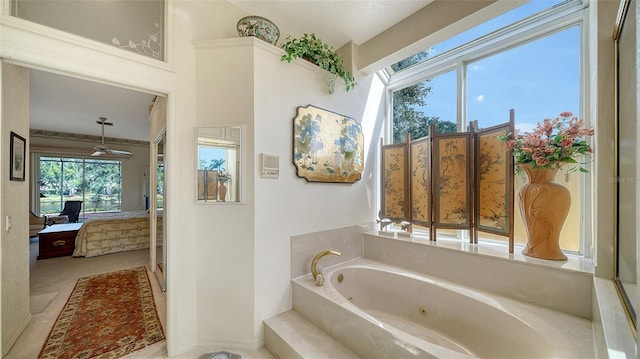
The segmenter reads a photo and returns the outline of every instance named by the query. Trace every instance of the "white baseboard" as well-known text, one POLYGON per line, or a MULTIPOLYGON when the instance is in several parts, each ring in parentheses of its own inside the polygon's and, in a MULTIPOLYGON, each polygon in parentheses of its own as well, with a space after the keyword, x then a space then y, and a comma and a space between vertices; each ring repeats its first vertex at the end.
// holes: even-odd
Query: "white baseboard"
POLYGON ((225 340, 210 340, 198 339, 198 348, 210 348, 222 350, 225 349, 235 350, 254 351, 261 349, 264 345, 264 339, 260 337, 260 340, 251 341, 225 340))

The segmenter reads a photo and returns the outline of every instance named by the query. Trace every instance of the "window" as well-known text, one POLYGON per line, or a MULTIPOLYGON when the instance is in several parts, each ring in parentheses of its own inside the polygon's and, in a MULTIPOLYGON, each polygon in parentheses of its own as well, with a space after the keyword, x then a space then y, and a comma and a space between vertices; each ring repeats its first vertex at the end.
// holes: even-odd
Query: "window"
MULTIPOLYGON (((467 64, 466 99, 467 121, 477 120, 480 128, 485 128, 504 122, 510 108, 515 109, 515 126, 521 133, 533 130, 538 122, 546 118, 553 118, 563 111, 570 111, 580 118, 580 29, 578 25, 467 64)), ((572 205, 561 235, 561 245, 562 249, 578 252, 580 248, 579 233, 581 213, 580 188, 580 173, 568 173, 562 170, 557 176, 567 176, 564 184, 572 193, 572 205)), ((515 223, 515 243, 526 243, 526 235, 521 217, 516 214, 515 223)), ((518 175, 515 182, 516 192, 525 180, 518 175)), ((566 178, 558 178, 560 182, 566 178)))
POLYGON ((164 207, 164 179, 165 169, 164 162, 159 162, 157 166, 157 174, 156 201, 156 208, 160 209, 164 207))
MULTIPOLYGON (((546 118, 552 118, 564 111, 569 111, 584 119, 583 77, 582 20, 584 7, 578 0, 563 3, 533 0, 530 9, 542 10, 545 4, 553 7, 533 16, 520 8, 448 40, 391 66, 388 87, 391 97, 393 112, 393 122, 388 126, 387 143, 405 142, 407 132, 415 139, 427 135, 425 128, 430 124, 448 124, 447 130, 437 128, 437 132, 445 132, 466 130, 468 122, 476 120, 481 129, 509 121, 509 109, 515 109, 516 128, 523 132, 533 129, 536 123, 546 118), (496 29, 493 24, 500 24, 504 27, 487 35, 487 28, 496 29)), ((587 245, 580 238, 590 241, 582 231, 581 219, 587 211, 584 193, 588 193, 581 175, 571 174, 566 185, 572 193, 572 206, 561 236, 561 245, 564 250, 582 252, 587 245)), ((527 241, 519 214, 516 213, 515 241, 522 243, 527 241)), ((487 240, 507 240, 502 237, 483 236, 487 240)), ((559 177, 567 173, 560 172, 559 177)))
POLYGON ((411 138, 417 139, 428 135, 429 125, 435 125, 438 133, 456 132, 457 128, 455 111, 457 98, 456 81, 456 71, 452 70, 433 78, 422 81, 417 84, 394 91, 393 96, 393 143, 406 142, 406 134, 411 134, 411 138))
POLYGON ((466 82, 467 91, 466 96, 467 122, 477 120, 480 128, 484 128, 504 122, 510 109, 516 109, 516 127, 523 132, 532 130, 538 122, 547 117, 554 117, 564 111, 572 111, 576 116, 580 116, 580 26, 574 26, 569 28, 480 59, 465 64, 467 77, 466 82))
POLYGON ((48 157, 41 156, 40 161, 40 213, 45 214, 52 214, 59 213, 62 209, 66 200, 83 200, 82 208, 84 213, 111 212, 121 210, 121 195, 122 181, 121 160, 102 160, 67 157, 48 157))
POLYGON ((415 64, 423 62, 430 58, 438 56, 495 31, 506 26, 529 17, 542 13, 562 4, 571 2, 571 0, 532 0, 514 9, 441 42, 424 52, 411 63, 406 63, 406 59, 390 66, 386 70, 390 75, 401 71, 415 64))

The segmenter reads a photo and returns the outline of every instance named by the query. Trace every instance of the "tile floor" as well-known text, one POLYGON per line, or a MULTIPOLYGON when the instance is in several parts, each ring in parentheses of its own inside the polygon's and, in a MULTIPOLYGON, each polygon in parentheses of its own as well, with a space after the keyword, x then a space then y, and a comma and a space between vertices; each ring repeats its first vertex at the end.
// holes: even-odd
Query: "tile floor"
MULTIPOLYGON (((90 258, 81 258, 63 257, 40 260, 36 260, 38 252, 38 244, 36 239, 32 238, 30 245, 30 286, 32 319, 5 358, 10 359, 32 359, 37 357, 44 342, 57 317, 67 300, 79 278, 139 266, 148 266, 149 257, 148 250, 143 250, 112 254, 90 258)), ((189 352, 173 357, 181 359, 199 358, 205 354, 221 350, 225 350, 242 355, 242 359, 269 359, 273 358, 265 348, 257 351, 248 351, 230 350, 223 348, 198 348, 189 352)), ((156 358, 167 358, 165 343, 162 342, 126 356, 127 359, 156 358)), ((165 326, 166 310, 165 297, 152 273, 150 273, 150 281, 152 285, 157 308, 163 326, 165 326)))

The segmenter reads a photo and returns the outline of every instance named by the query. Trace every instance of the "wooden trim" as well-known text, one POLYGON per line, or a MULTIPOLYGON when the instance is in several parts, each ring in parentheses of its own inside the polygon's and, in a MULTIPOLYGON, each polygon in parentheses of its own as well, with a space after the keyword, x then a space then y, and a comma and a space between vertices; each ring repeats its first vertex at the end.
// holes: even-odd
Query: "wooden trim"
MULTIPOLYGON (((31 129, 29 132, 30 137, 53 139, 59 139, 71 141, 93 142, 98 143, 102 142, 102 137, 98 136, 82 134, 78 134, 54 131, 31 129)), ((136 146, 149 146, 150 142, 137 140, 125 139, 109 137, 104 137, 105 144, 127 145, 136 146)))
POLYGON ((479 192, 477 188, 479 182, 477 179, 478 175, 475 164, 479 161, 477 148, 478 144, 477 138, 478 132, 478 121, 476 120, 469 124, 470 145, 472 153, 470 165, 471 169, 471 175, 469 176, 472 182, 471 185, 471 191, 470 206, 472 209, 470 236, 470 243, 474 244, 478 244, 478 218, 479 214, 478 207, 478 202, 476 196, 479 192))

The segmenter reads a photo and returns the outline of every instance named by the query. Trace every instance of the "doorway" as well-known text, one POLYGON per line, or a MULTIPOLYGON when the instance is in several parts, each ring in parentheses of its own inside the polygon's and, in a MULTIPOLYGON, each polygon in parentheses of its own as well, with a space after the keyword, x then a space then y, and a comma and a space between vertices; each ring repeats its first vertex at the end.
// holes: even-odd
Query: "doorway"
MULTIPOLYGON (((21 209, 35 209, 35 214, 40 214, 39 184, 40 178, 35 159, 41 154, 63 153, 74 158, 94 158, 90 155, 96 151, 98 134, 92 131, 101 128, 94 122, 105 113, 114 124, 107 135, 116 139, 118 149, 134 153, 131 158, 123 159, 122 172, 123 186, 120 207, 122 211, 145 211, 145 199, 149 194, 140 183, 140 178, 150 171, 150 133, 148 120, 150 100, 155 95, 98 83, 78 78, 12 65, 16 68, 27 71, 29 116, 22 128, 32 153, 25 182, 20 191, 24 190, 24 204, 19 205, 21 209), (123 127, 128 116, 123 115, 131 105, 126 101, 135 99, 145 106, 141 110, 133 111, 144 115, 137 129, 127 129, 123 132, 128 134, 143 131, 147 137, 127 138, 117 132, 123 127), (44 121, 40 116, 44 113, 44 121), (141 166, 142 161, 147 165, 141 166)), ((117 270, 121 263, 122 269, 139 262, 150 267, 151 249, 131 253, 113 254, 114 262, 99 258, 82 260, 70 257, 63 257, 37 261, 37 241, 29 245, 29 266, 22 264, 16 267, 26 270, 23 275, 31 280, 32 271, 36 276, 45 273, 69 273, 65 276, 55 276, 46 281, 60 280, 59 290, 49 286, 39 293, 43 286, 36 284, 18 293, 4 292, 3 301, 7 298, 26 303, 37 302, 36 309, 29 308, 27 315, 36 316, 51 316, 54 320, 67 299, 70 282, 77 280, 72 273, 82 277, 106 271, 117 270), (106 267, 102 265, 76 266, 81 262, 111 262, 106 267), (50 311, 58 311, 53 316, 50 311)), ((25 329, 35 321, 43 325, 41 320, 26 320, 22 328, 20 323, 14 328, 3 321, 3 333, 9 333, 13 338, 3 339, 3 352, 9 352, 7 358, 11 358, 14 352, 24 354, 24 342, 44 341, 44 338, 29 337, 34 331, 25 329)), ((162 318, 166 312, 166 302, 163 295, 155 295, 157 308, 162 318)), ((3 261, 14 256, 13 252, 2 250, 3 261)), ((3 272, 3 286, 9 274, 14 278, 21 274, 3 272)), ((20 256, 22 262, 28 260, 20 256)), ((25 241, 29 236, 25 233, 25 241)), ((153 188, 147 185, 146 189, 153 188)))

